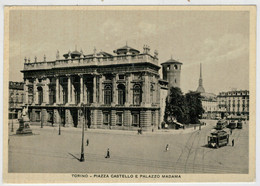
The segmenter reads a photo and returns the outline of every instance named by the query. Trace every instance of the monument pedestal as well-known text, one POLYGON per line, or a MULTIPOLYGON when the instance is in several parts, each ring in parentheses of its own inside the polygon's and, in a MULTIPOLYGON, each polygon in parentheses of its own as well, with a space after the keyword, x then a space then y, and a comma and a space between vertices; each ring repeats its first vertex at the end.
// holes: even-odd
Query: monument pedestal
POLYGON ((24 116, 23 115, 19 121, 19 127, 16 132, 16 134, 32 134, 32 131, 30 127, 30 121, 27 115, 24 116))

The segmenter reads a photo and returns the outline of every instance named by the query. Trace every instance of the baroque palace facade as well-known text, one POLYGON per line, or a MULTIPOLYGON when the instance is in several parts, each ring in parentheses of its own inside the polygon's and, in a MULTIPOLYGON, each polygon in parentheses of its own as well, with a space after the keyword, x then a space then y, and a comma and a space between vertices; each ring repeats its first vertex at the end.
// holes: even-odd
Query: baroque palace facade
MULTIPOLYGON (((64 58, 60 59, 59 50, 57 52, 55 61, 46 61, 45 55, 43 61, 38 62, 36 56, 33 62, 25 58, 24 68, 22 72, 24 75, 24 104, 28 105, 29 116, 32 123, 41 123, 44 125, 51 125, 60 124, 66 127, 80 127, 83 123, 89 128, 103 128, 131 130, 141 127, 145 130, 157 129, 163 117, 164 109, 160 109, 167 95, 168 86, 167 75, 160 80, 158 60, 158 52, 156 51, 151 55, 149 46, 144 46, 143 53, 126 45, 126 46, 114 50, 115 56, 103 51, 98 53, 95 48, 93 54, 84 55, 82 51, 78 52, 77 50, 63 54, 64 58)), ((180 73, 176 79, 179 82, 180 73)))

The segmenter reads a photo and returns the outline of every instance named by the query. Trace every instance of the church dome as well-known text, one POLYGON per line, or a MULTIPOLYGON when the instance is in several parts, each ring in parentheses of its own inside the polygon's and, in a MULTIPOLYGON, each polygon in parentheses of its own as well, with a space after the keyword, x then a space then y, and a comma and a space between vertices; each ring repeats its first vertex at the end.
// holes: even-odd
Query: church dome
POLYGON ((196 91, 197 92, 201 93, 205 93, 205 90, 203 86, 199 86, 196 91))
POLYGON ((131 47, 129 47, 126 43, 126 45, 113 51, 115 53, 118 55, 125 55, 129 53, 135 55, 139 54, 140 52, 140 51, 131 47))

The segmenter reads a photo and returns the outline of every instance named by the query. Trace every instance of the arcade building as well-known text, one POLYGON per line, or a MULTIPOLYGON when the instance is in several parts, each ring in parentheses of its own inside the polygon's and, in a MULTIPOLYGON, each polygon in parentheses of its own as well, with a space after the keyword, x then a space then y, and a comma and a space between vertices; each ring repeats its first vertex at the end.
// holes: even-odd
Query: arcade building
POLYGON ((65 127, 80 127, 84 124, 87 128, 103 128, 129 130, 135 130, 140 127, 144 130, 156 130, 162 121, 164 113, 164 106, 169 86, 169 77, 166 75, 172 74, 178 68, 178 73, 173 82, 179 84, 181 63, 174 61, 166 63, 163 72, 163 79, 160 79, 159 70, 161 68, 158 63, 158 52, 155 50, 154 54, 150 54, 150 48, 145 45, 142 53, 138 50, 130 47, 127 45, 113 51, 114 55, 108 53, 103 51, 99 52, 94 49, 93 53, 85 55, 82 51, 75 51, 64 54, 62 60, 58 50, 55 61, 46 61, 46 55, 40 63, 35 56, 33 62, 26 58, 22 72, 24 76, 24 104, 28 105, 29 117, 32 124, 51 125, 61 125, 65 127))

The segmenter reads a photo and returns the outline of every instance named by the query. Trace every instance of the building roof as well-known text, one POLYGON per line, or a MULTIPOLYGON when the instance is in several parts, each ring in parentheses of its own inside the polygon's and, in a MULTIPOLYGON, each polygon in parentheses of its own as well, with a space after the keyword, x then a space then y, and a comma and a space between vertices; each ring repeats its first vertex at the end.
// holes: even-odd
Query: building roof
POLYGON ((165 62, 160 64, 182 64, 180 65, 184 64, 180 62, 172 58, 168 60, 165 62))
MULTIPOLYGON (((98 53, 96 53, 96 56, 109 57, 113 57, 113 55, 109 53, 102 51, 98 53)), ((84 57, 93 57, 94 55, 94 53, 90 54, 84 55, 84 57)))
POLYGON ((203 86, 198 86, 197 90, 195 91, 201 93, 205 93, 205 90, 203 86))
POLYGON ((131 47, 126 44, 126 45, 115 50, 113 52, 117 54, 125 54, 129 51, 131 53, 139 54, 140 52, 140 51, 131 47))

